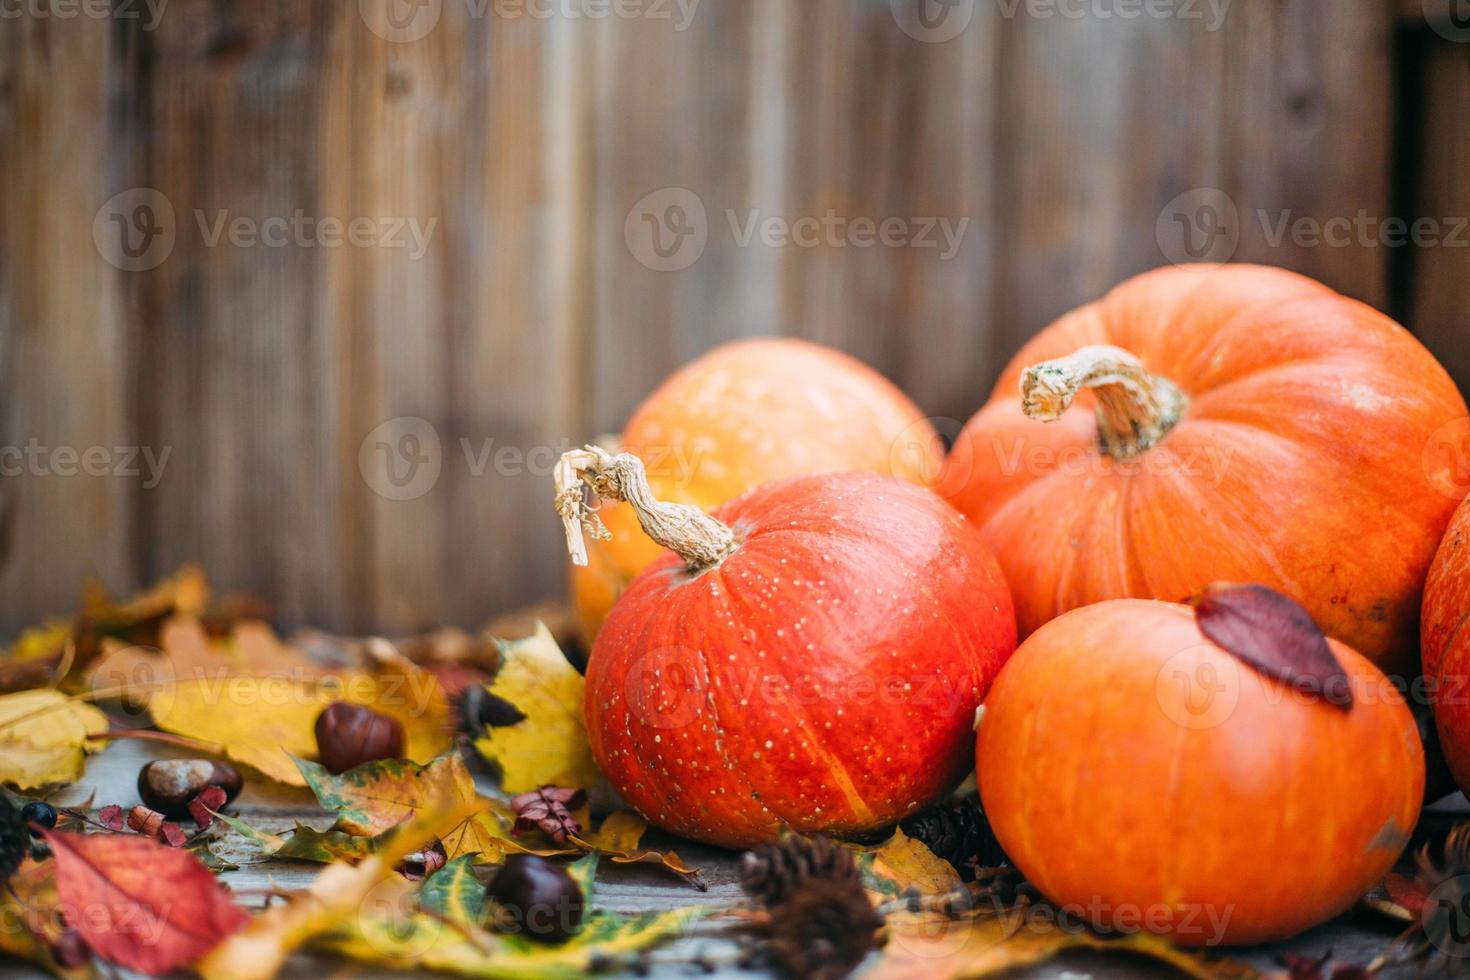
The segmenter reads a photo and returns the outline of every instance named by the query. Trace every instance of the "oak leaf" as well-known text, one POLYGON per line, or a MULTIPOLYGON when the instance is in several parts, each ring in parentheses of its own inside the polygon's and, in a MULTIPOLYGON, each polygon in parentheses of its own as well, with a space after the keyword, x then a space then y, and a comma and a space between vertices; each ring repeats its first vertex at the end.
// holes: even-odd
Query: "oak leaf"
POLYGON ((707 887, 698 870, 689 866, 673 851, 660 851, 638 848, 648 824, 642 817, 629 811, 616 811, 608 816, 596 832, 582 837, 572 835, 569 840, 583 848, 607 854, 613 862, 622 864, 651 863, 660 865, 673 872, 701 891, 706 891, 707 887))
POLYGON ((501 643, 501 666, 487 692, 514 707, 525 718, 512 725, 486 728, 474 743, 477 750, 500 768, 502 789, 511 794, 529 792, 545 784, 590 789, 600 778, 592 757, 583 714, 584 679, 568 661, 543 623, 536 632, 526 639, 501 643))
POLYGON ((83 942, 101 958, 141 973, 162 975, 194 962, 247 922, 248 916, 219 886, 212 873, 187 851, 162 846, 142 836, 118 834, 85 835, 47 830, 43 833, 55 857, 59 904, 78 911, 71 925, 78 931, 83 942))
POLYGON ((37 689, 0 696, 0 781, 23 790, 77 781, 83 773, 87 754, 101 750, 109 721, 101 711, 92 705, 72 699, 53 689, 37 689))

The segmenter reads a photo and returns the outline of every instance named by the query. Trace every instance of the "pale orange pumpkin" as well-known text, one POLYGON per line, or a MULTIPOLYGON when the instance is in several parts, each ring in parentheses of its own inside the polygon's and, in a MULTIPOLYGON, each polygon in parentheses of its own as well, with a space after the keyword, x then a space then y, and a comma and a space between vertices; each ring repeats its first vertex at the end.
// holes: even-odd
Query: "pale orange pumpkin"
MULTIPOLYGON (((933 426, 913 402, 874 370, 847 355, 810 342, 788 338, 762 338, 736 342, 716 348, 681 368, 643 402, 625 428, 616 447, 643 459, 653 495, 664 502, 692 504, 708 511, 763 483, 792 476, 851 471, 884 473, 931 486, 941 474, 943 450, 933 426)), ((589 565, 573 568, 571 586, 574 604, 589 644, 623 588, 663 550, 644 534, 628 504, 610 502, 599 511, 612 539, 589 542, 589 565)))
POLYGON ((1346 910, 1390 870, 1416 824, 1424 782, 1423 754, 1414 720, 1397 688, 1370 662, 1340 642, 1328 640, 1323 654, 1336 660, 1338 685, 1322 685, 1327 694, 1351 695, 1350 707, 1308 694, 1254 668, 1209 638, 1187 605, 1123 598, 1073 610, 1045 624, 1019 647, 990 689, 978 728, 977 772, 983 807, 1001 846, 1030 882, 1067 911, 1105 928, 1161 933, 1184 945, 1252 943, 1285 938, 1346 910))
POLYGON ((1464 418, 1466 406, 1450 377, 1421 344, 1388 317, 1301 275, 1257 266, 1165 268, 1126 281, 1100 300, 1066 315, 1032 339, 1005 369, 989 401, 957 439, 940 492, 978 523, 1012 585, 1022 637, 1066 610, 1117 596, 1180 600, 1215 580, 1261 582, 1303 603, 1321 626, 1393 674, 1416 671, 1419 600, 1433 552, 1457 502, 1452 455, 1433 449, 1464 418))

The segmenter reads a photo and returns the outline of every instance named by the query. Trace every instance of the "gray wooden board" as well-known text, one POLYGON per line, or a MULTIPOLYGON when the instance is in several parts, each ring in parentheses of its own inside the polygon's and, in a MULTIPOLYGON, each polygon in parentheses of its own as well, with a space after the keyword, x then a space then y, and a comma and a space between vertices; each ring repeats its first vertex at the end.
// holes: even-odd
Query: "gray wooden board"
MULTIPOLYGON (((735 874, 737 854, 651 832, 646 841, 652 847, 672 847, 702 873, 710 888, 704 894, 653 866, 618 866, 605 862, 598 875, 598 905, 617 911, 636 912, 686 905, 732 903, 741 898, 735 874)), ((1396 932, 1395 925, 1364 915, 1344 916, 1282 945, 1225 951, 1233 958, 1266 970, 1279 969, 1278 957, 1287 950, 1319 955, 1331 949, 1337 961, 1366 963, 1384 950, 1396 932)), ((84 780, 51 798, 59 805, 78 805, 91 798, 97 807, 116 802, 126 807, 138 802, 135 783, 138 769, 149 759, 178 755, 171 747, 136 741, 118 741, 92 760, 84 780)), ((733 960, 738 946, 724 935, 729 926, 715 919, 697 926, 687 935, 655 951, 650 958, 656 975, 709 975, 719 977, 758 977, 764 973, 723 966, 707 974, 687 962, 701 954, 714 961, 733 960)), ((267 830, 286 829, 299 820, 323 828, 331 822, 307 792, 254 780, 232 806, 246 822, 267 830)), ((241 867, 222 876, 236 891, 247 892, 275 885, 287 889, 304 887, 320 868, 313 864, 260 860, 253 845, 230 833, 215 850, 241 867)), ((1015 971, 1011 976, 1058 978, 1171 977, 1172 970, 1122 957, 1077 952, 1038 967, 1015 971)), ((303 954, 293 958, 282 976, 292 978, 320 977, 325 973, 368 977, 389 976, 387 972, 303 954)), ((0 980, 41 977, 33 967, 0 959, 0 980)), ((1436 821, 1464 817, 1465 800, 1458 796, 1433 808, 1436 821)), ((1390 978, 1417 975, 1407 968, 1383 974, 1390 978)), ((241 898, 258 906, 258 897, 241 898)))

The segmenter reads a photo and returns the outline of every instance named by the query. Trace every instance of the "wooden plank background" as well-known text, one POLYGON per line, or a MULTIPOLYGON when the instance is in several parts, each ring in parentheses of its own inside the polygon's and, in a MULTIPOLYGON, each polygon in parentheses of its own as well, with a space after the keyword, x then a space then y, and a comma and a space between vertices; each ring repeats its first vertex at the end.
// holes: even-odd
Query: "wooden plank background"
POLYGON ((619 426, 644 393, 679 363, 726 339, 773 332, 805 336, 848 350, 891 376, 938 419, 968 418, 1013 350, 1051 318, 1129 275, 1180 257, 1177 218, 1223 202, 1233 258, 1294 267, 1400 317, 1470 385, 1470 233, 1433 247, 1303 245, 1271 234, 1281 219, 1434 217, 1445 234, 1470 212, 1470 40, 1448 4, 1341 0, 1326 18, 1317 0, 1246 0, 1166 5, 1172 16, 1125 16, 1130 4, 961 0, 940 23, 918 21, 909 0, 646 0, 622 7, 586 2, 208 0, 113 0, 111 9, 41 0, 0 25, 0 447, 107 447, 169 453, 158 485, 123 472, 67 476, 60 456, 42 472, 0 475, 0 634, 71 606, 84 572, 128 589, 195 559, 222 585, 269 596, 283 623, 397 632, 448 621, 468 625, 560 590, 564 571, 546 473, 552 452, 619 426), (926 218, 966 223, 958 248, 765 245, 736 234, 751 218, 825 216, 847 219, 926 218), (210 243, 219 214, 258 221, 299 214, 308 219, 411 219, 431 229, 423 255, 395 247, 210 243), (705 248, 686 269, 659 272, 626 228, 637 201, 679 187, 704 207, 705 248), (173 249, 156 267, 134 271, 110 263, 108 201, 138 187, 172 209, 173 249), (402 493, 371 473, 379 442, 430 459, 402 493), (392 2, 413 15, 403 35, 384 18, 392 2))

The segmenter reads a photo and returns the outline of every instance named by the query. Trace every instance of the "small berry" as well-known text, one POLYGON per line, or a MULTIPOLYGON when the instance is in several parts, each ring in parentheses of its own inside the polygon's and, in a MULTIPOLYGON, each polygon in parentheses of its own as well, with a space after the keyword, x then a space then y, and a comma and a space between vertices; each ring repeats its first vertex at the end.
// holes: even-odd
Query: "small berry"
POLYGON ((22 817, 28 824, 32 823, 37 824, 49 829, 56 826, 58 818, 57 812, 53 806, 43 801, 32 801, 25 804, 22 810, 22 817))
POLYGON ((578 883, 564 868, 535 855, 516 854, 509 856, 488 887, 487 896, 495 905, 495 922, 502 932, 522 932, 535 939, 551 942, 562 941, 570 937, 581 923, 584 910, 584 899, 578 883))

